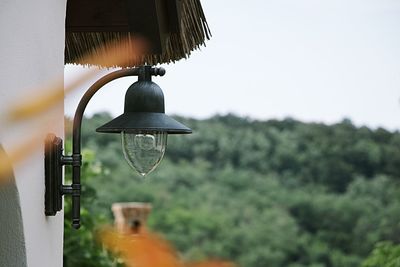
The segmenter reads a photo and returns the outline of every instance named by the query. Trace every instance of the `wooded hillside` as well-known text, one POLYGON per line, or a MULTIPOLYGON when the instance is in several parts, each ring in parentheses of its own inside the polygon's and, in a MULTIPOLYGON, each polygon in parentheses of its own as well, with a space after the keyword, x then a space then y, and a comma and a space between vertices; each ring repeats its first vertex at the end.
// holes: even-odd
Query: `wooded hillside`
POLYGON ((92 151, 90 178, 85 181, 88 190, 96 190, 97 198, 87 198, 84 207, 88 213, 84 216, 91 227, 101 222, 94 218, 103 217, 102 222, 111 221, 110 205, 114 202, 132 201, 151 202, 154 208, 149 221, 150 228, 162 234, 173 243, 186 259, 220 258, 231 260, 244 267, 359 267, 378 242, 385 240, 400 244, 400 134, 382 129, 373 130, 365 127, 355 127, 348 119, 331 126, 313 123, 304 123, 290 119, 282 120, 256 121, 231 115, 214 117, 206 120, 178 118, 195 131, 192 135, 169 136, 166 155, 159 167, 144 180, 130 168, 123 158, 119 135, 101 134, 95 133, 95 128, 112 118, 106 114, 97 114, 83 123, 83 147, 92 151))

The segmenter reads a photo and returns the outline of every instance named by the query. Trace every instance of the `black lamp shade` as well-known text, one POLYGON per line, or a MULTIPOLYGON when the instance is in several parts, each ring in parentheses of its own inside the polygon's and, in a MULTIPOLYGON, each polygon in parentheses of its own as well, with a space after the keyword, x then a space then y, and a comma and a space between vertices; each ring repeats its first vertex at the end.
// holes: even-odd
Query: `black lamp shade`
POLYGON ((182 124, 165 114, 164 97, 162 90, 156 83, 148 80, 139 80, 130 86, 125 97, 125 104, 124 113, 111 121, 96 129, 97 132, 108 133, 119 133, 123 131, 132 132, 165 132, 169 134, 187 134, 192 133, 191 129, 182 124))

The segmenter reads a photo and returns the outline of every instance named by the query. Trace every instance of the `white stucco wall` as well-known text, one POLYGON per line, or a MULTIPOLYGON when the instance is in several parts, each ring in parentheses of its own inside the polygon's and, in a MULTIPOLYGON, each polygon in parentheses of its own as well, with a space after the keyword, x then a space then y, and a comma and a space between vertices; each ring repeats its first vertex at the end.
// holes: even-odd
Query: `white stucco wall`
MULTIPOLYGON (((0 114, 4 114, 9 105, 19 99, 23 99, 27 92, 32 93, 36 90, 41 90, 38 86, 56 78, 63 77, 65 17, 66 0, 0 0, 0 114)), ((33 154, 28 156, 26 160, 14 166, 17 187, 19 192, 24 231, 27 262, 29 267, 57 267, 62 266, 63 229, 63 214, 59 213, 56 217, 45 217, 44 212, 44 177, 43 146, 40 146, 33 154)), ((4 147, 6 151, 10 151, 14 145, 19 143, 23 138, 29 138, 31 130, 38 126, 38 122, 30 122, 17 127, 12 130, 0 126, 0 142, 4 147)), ((58 122, 51 125, 51 130, 63 137, 63 104, 61 104, 51 111, 59 117, 58 122)), ((62 90, 62 78, 60 84, 58 90, 62 90)), ((4 237, 0 237, 1 243, 4 237)))

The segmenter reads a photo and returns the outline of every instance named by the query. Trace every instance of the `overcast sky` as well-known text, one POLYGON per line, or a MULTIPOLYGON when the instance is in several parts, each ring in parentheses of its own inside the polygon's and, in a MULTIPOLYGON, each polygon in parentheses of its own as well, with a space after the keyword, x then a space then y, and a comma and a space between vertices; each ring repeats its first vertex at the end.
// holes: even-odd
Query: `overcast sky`
MULTIPOLYGON (((194 52, 188 60, 182 60, 174 64, 163 65, 167 71, 165 76, 152 79, 164 90, 167 113, 202 118, 229 112, 257 119, 266 119, 291 117, 299 120, 332 123, 340 121, 344 118, 349 118, 356 124, 400 130, 400 0, 390 0, 241 0, 201 0, 213 35, 212 39, 199 51, 194 52)), ((123 78, 102 89, 89 104, 86 115, 105 109, 115 115, 122 113, 124 93, 135 78, 123 78)), ((85 69, 75 66, 65 66, 66 83, 85 69)), ((72 115, 80 94, 76 94, 66 100, 66 113, 72 115)))

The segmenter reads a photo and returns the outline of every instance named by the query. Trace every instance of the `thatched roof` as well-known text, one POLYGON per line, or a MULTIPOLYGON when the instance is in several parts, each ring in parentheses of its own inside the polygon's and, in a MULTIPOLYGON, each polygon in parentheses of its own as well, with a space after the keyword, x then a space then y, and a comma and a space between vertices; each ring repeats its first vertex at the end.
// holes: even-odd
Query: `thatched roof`
MULTIPOLYGON (((140 60, 135 60, 118 66, 123 67, 130 67, 141 64, 147 64, 154 65, 158 63, 167 63, 176 61, 183 58, 187 58, 193 50, 204 44, 206 39, 210 39, 210 31, 201 5, 200 0, 145 0, 68 0, 66 24, 65 59, 65 63, 92 65, 93 63, 86 60, 88 53, 96 53, 96 48, 113 41, 127 39, 129 43, 134 44, 133 40, 138 37, 143 37, 150 46, 146 53, 140 56, 140 60)), ((113 67, 113 66, 106 64, 102 67, 113 67)))

